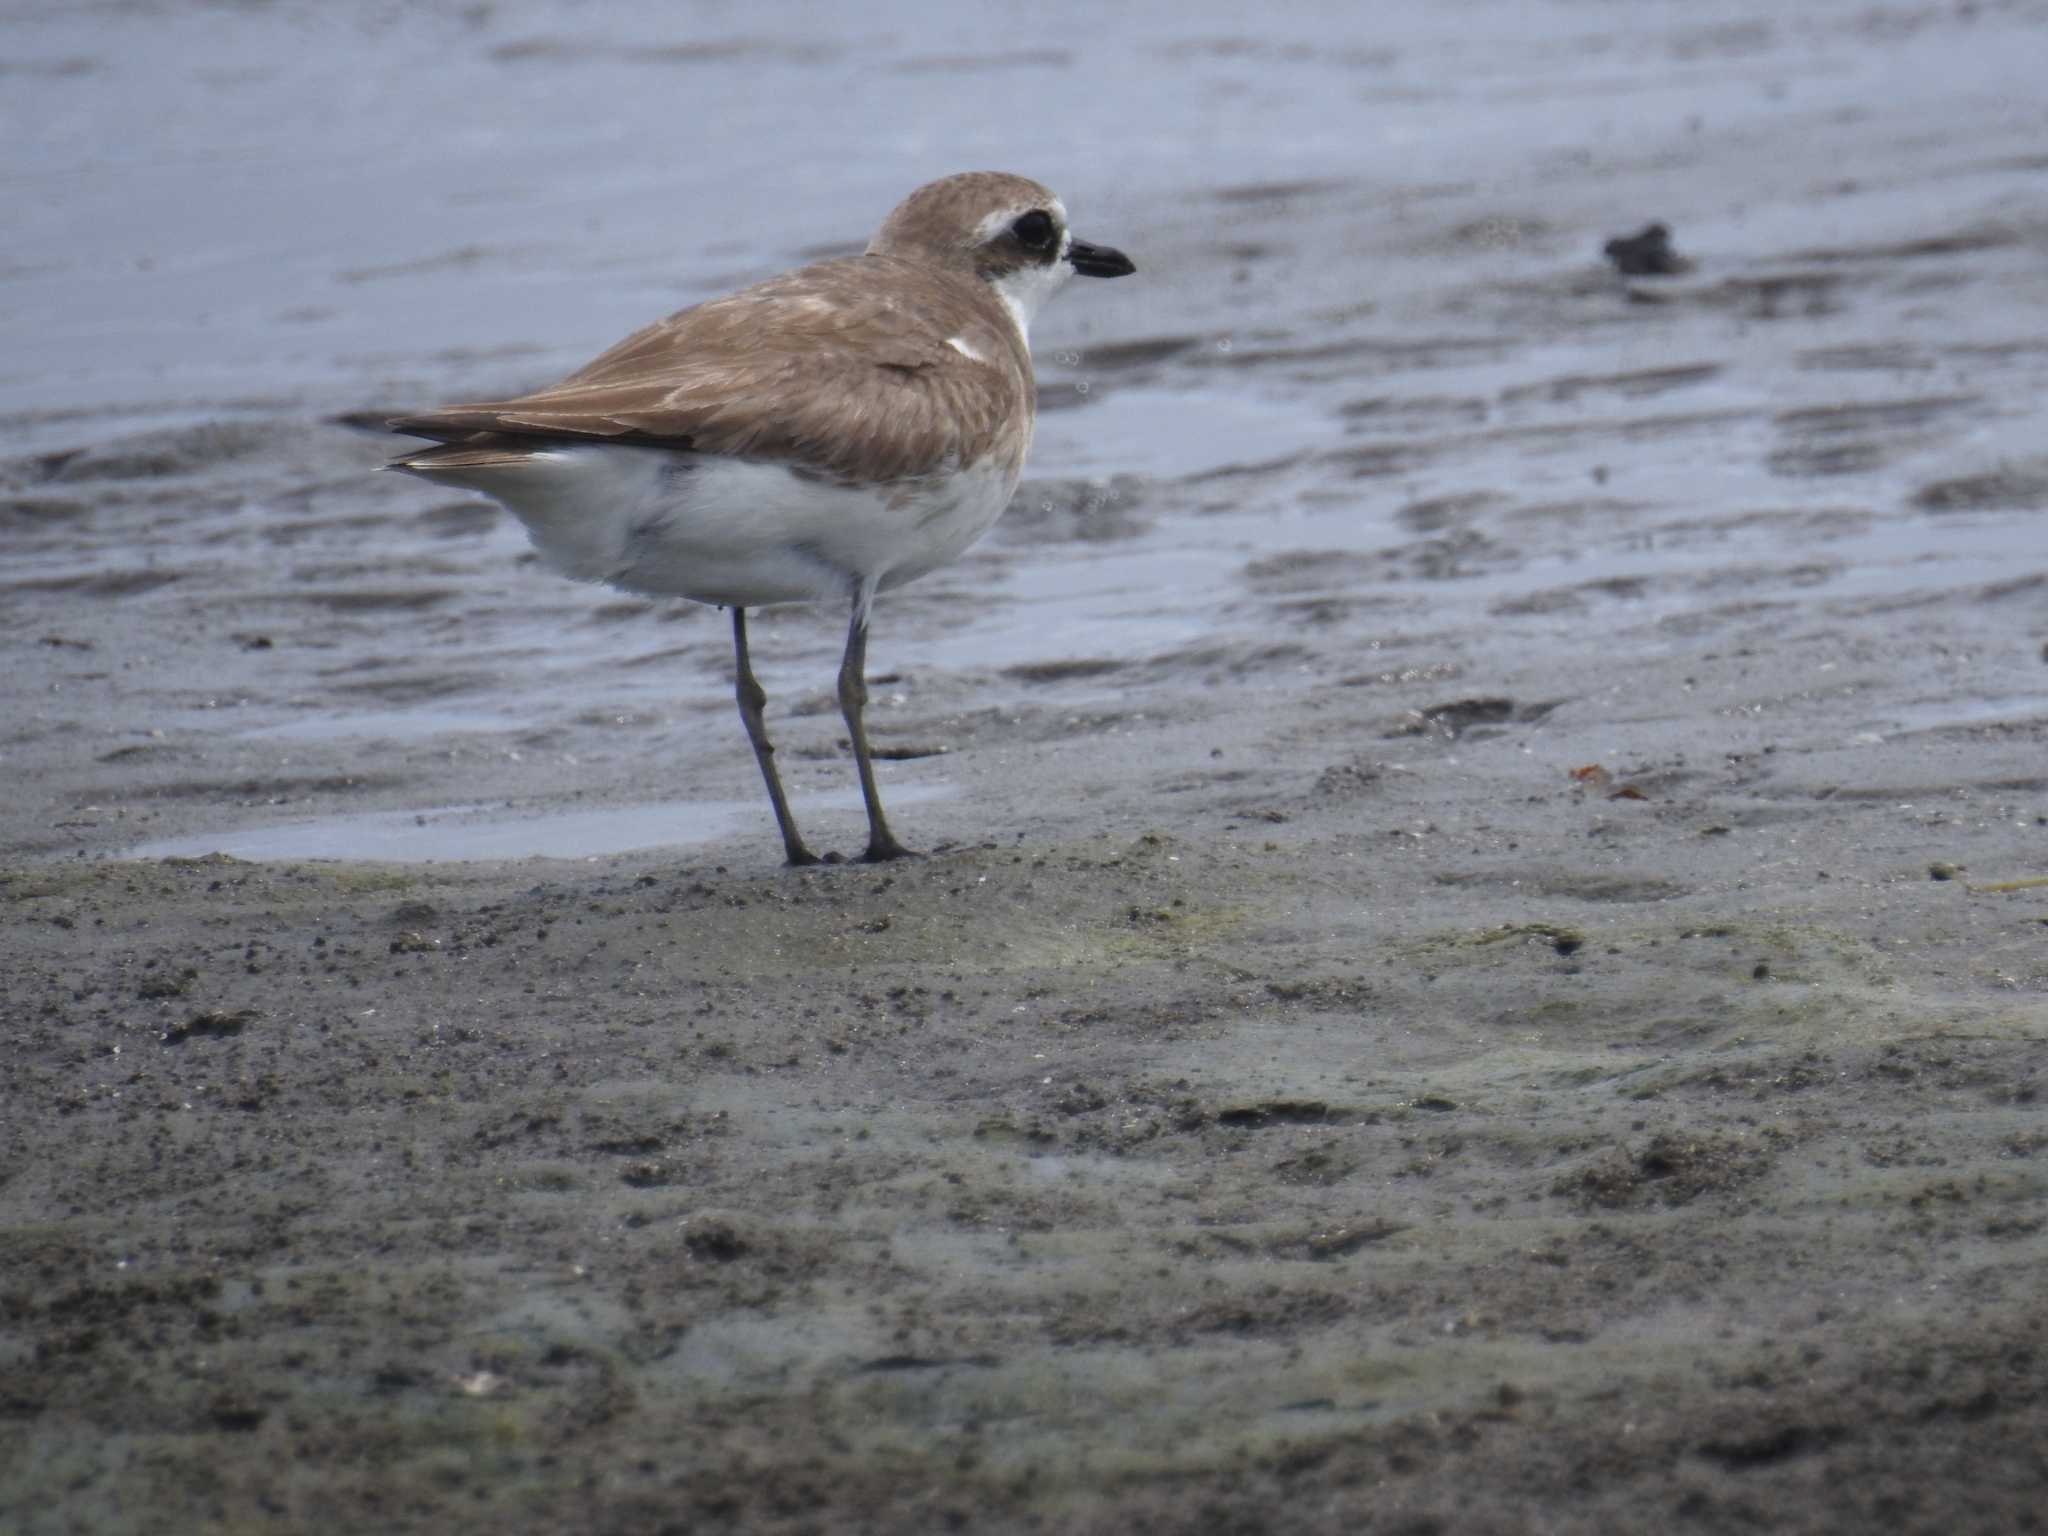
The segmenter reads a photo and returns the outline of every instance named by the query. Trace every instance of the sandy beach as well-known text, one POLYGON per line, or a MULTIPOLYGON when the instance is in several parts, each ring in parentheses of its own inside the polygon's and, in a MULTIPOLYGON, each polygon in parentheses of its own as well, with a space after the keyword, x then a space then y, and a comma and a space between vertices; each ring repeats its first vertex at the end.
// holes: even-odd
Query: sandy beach
MULTIPOLYGON (((536 2, 370 14, 161 3, 120 14, 12 6, 0 63, 0 162, 21 227, 0 261, 0 602, 10 663, 0 677, 0 1531, 1208 1532, 2031 1531, 2048 1515, 2048 104, 2048 5, 1327 8, 1248 20, 1229 8, 838 11, 584 8, 536 2), (726 617, 562 581, 501 510, 377 470, 394 412, 544 384, 660 313, 862 241, 899 195, 928 177, 987 164, 1040 177, 1140 274, 1061 296, 1035 333, 1042 411, 1027 483, 980 547, 879 605, 869 657, 885 796, 916 862, 787 871, 732 701, 726 617), (1658 219, 1689 270, 1624 277, 1601 248, 1658 219)), ((807 833, 851 853, 864 825, 832 686, 843 616, 788 608, 752 622, 785 774, 807 833)))

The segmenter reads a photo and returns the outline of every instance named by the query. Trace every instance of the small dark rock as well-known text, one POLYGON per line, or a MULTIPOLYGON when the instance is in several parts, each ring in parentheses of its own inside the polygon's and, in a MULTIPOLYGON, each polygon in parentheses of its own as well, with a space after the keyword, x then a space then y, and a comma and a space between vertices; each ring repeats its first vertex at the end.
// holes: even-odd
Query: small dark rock
POLYGON ((138 987, 137 994, 139 998, 147 1000, 159 1000, 175 998, 186 995, 197 978, 197 972, 189 968, 175 975, 161 974, 145 978, 138 987))
MULTIPOLYGON (((1508 698, 1487 697, 1454 700, 1420 710, 1410 710, 1404 723, 1389 735, 1420 735, 1434 733, 1453 740, 1475 726, 1502 724, 1518 718, 1517 702, 1508 698)), ((1550 708, 1544 707, 1541 712, 1547 714, 1550 708)))
POLYGON ((1603 249, 1607 258, 1623 276, 1679 275, 1692 270, 1694 263, 1673 251, 1669 228, 1661 222, 1653 222, 1634 235, 1609 239, 1603 249))
POLYGON ((215 1009, 195 1014, 184 1023, 172 1026, 163 1036, 164 1044, 178 1045, 195 1036, 227 1037, 240 1034, 247 1025, 261 1017, 256 1010, 243 1010, 232 1012, 215 1009))
POLYGON ((207 1416, 212 1425, 221 1430, 234 1433, 246 1433, 257 1429, 264 1420, 265 1410, 262 1406, 230 1393, 215 1399, 208 1409, 207 1416))
POLYGON ((695 1259, 723 1263, 731 1262, 747 1254, 750 1246, 733 1226, 726 1222, 714 1219, 684 1237, 684 1247, 695 1259))

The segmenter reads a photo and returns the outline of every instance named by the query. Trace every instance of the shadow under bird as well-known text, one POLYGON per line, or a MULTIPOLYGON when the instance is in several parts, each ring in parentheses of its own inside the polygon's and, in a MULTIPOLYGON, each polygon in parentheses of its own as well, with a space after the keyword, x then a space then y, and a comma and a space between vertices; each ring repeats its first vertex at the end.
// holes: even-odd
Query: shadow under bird
POLYGON ((748 651, 745 609, 773 603, 844 601, 852 612, 837 686, 866 806, 869 862, 905 857, 881 806, 864 726, 866 641, 874 597, 955 559, 990 527, 1014 492, 1033 433, 1036 393, 1027 330, 1039 307, 1074 274, 1110 278, 1136 270, 1123 253, 1073 237, 1062 202, 1041 184, 1016 175, 977 171, 923 185, 892 211, 862 255, 815 264, 674 314, 630 336, 560 383, 514 399, 455 405, 391 421, 397 432, 437 440, 387 467, 490 495, 519 517, 542 556, 563 574, 653 596, 676 596, 732 609, 738 706, 793 866, 822 862, 802 840, 777 772, 748 651))

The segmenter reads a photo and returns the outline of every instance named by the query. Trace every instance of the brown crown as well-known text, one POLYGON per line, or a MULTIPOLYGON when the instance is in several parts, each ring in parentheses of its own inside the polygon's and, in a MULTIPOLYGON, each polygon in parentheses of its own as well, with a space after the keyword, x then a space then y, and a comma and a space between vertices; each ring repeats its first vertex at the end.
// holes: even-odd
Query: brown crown
POLYGON ((1052 212, 1059 201, 1050 189, 1028 178, 1007 173, 982 171, 957 174, 926 184, 913 192, 892 211, 866 249, 871 255, 895 255, 961 270, 974 270, 987 264, 979 256, 983 222, 991 213, 1010 208, 1020 212, 1039 207, 1052 212))

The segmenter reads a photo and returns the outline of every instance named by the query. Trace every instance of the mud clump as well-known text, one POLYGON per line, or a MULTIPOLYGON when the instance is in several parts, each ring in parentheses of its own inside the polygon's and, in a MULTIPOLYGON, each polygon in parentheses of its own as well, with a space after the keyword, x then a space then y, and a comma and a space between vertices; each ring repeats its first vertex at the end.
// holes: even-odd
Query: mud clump
POLYGON ((1760 1138, 1729 1135, 1658 1133, 1639 1152, 1620 1151, 1555 1181, 1551 1191, 1590 1207, 1626 1209, 1651 1203, 1680 1207, 1704 1195, 1731 1190, 1763 1176, 1771 1167, 1776 1151, 1760 1138))

